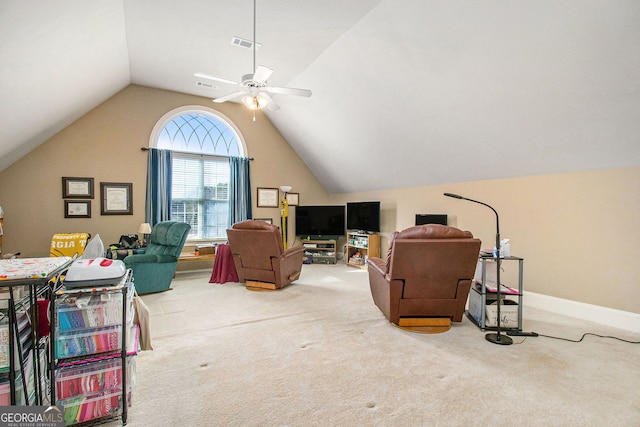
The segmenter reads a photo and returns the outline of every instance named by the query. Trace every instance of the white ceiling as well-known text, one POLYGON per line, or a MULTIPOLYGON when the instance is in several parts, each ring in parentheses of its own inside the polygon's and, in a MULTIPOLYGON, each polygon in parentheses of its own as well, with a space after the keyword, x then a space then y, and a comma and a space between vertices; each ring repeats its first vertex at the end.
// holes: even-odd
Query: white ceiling
MULTIPOLYGON (((312 89, 312 98, 276 96, 280 109, 267 115, 330 193, 349 192, 640 165, 640 0, 554 0, 527 2, 516 0, 298 0, 257 0, 257 63, 275 69, 268 84, 312 89)), ((232 36, 253 39, 252 0, 47 0, 0 1, 0 171, 130 83, 216 98, 236 89, 221 82, 216 90, 197 86, 196 71, 235 80, 252 71, 252 51, 231 45, 232 36)))

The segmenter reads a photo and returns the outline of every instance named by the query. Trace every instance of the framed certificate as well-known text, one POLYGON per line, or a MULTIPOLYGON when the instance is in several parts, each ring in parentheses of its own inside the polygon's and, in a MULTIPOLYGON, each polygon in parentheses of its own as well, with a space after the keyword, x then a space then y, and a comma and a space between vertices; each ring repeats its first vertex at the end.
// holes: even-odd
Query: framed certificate
POLYGON ((271 218, 254 218, 254 220, 261 221, 263 221, 269 224, 273 224, 273 219, 271 218))
POLYGON ((64 199, 68 198, 75 199, 89 198, 90 199, 94 198, 94 178, 68 177, 62 177, 63 197, 64 199))
POLYGON ((103 182, 101 185, 101 215, 133 215, 132 202, 132 183, 107 183, 103 182))
POLYGON ((75 200, 65 200, 65 218, 91 218, 91 201, 85 200, 73 201, 75 200))
POLYGON ((278 192, 278 188, 257 188, 257 207, 279 207, 278 192))
POLYGON ((291 206, 298 206, 299 204, 299 193, 287 193, 286 197, 288 205, 291 206))

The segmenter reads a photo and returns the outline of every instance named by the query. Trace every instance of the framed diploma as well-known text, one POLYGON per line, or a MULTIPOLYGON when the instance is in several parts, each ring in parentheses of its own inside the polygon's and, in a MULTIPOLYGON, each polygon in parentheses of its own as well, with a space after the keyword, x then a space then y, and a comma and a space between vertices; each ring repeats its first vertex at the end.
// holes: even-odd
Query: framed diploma
POLYGON ((279 202, 278 197, 279 193, 277 188, 257 188, 257 207, 279 207, 279 202))
POLYGON ((69 200, 65 200, 65 218, 91 218, 91 201, 79 200, 80 201, 69 200))
POLYGON ((94 178, 68 177, 62 177, 63 195, 63 199, 81 199, 85 198, 94 199, 94 178))
POLYGON ((132 202, 132 183, 109 183, 101 182, 101 215, 133 215, 132 202))
POLYGON ((299 193, 287 193, 287 197, 286 195, 288 206, 298 206, 299 204, 299 193))

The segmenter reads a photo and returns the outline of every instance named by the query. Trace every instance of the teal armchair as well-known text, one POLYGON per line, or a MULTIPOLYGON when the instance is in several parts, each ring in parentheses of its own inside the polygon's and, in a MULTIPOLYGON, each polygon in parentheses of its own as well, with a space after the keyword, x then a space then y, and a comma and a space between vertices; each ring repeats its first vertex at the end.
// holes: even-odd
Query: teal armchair
POLYGON ((124 260, 125 266, 132 269, 135 288, 138 294, 154 293, 168 290, 174 275, 179 257, 191 227, 187 223, 166 221, 156 224, 152 229, 147 247, 140 253, 127 256, 124 260))

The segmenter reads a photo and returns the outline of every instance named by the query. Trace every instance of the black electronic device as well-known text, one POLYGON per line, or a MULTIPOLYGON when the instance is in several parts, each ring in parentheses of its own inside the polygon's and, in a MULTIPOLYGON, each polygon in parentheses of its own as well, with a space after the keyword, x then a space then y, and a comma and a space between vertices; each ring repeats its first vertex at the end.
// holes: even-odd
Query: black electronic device
POLYGON ((295 206, 295 222, 296 236, 315 239, 330 239, 345 235, 345 205, 325 205, 321 206, 295 206))
POLYGON ((371 201, 367 202, 350 202, 346 204, 347 225, 347 229, 368 232, 380 232, 380 201, 371 201))
POLYGON ((418 226, 418 225, 433 224, 448 225, 448 219, 447 214, 416 214, 415 219, 415 225, 418 226))

